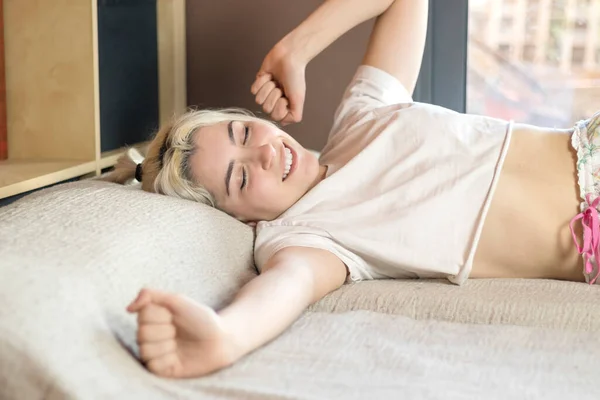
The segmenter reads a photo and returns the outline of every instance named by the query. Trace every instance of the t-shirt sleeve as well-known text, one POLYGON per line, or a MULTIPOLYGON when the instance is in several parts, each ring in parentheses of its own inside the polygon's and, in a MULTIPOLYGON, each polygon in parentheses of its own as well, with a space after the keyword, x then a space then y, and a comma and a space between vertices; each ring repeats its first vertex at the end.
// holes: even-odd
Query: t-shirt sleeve
POLYGON ((341 102, 336 110, 334 117, 334 122, 331 133, 337 132, 341 126, 346 126, 352 123, 352 119, 360 119, 366 113, 375 109, 392 105, 410 103, 414 102, 411 95, 400 81, 392 75, 378 68, 367 65, 360 65, 345 91, 341 102))
POLYGON ((336 256, 345 264, 348 271, 347 282, 353 282, 368 279, 374 279, 362 260, 354 254, 325 235, 321 234, 312 228, 297 226, 274 225, 265 227, 257 231, 254 250, 254 255, 256 267, 260 272, 271 257, 281 250, 287 247, 307 247, 327 250, 336 256))

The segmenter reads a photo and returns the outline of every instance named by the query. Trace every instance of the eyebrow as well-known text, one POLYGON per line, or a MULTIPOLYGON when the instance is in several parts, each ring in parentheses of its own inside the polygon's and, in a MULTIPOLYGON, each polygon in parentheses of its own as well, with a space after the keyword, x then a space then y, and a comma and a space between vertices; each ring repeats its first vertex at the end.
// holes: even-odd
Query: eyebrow
MULTIPOLYGON (((225 178, 225 186, 228 197, 230 195, 230 191, 229 189, 234 163, 233 159, 229 163, 227 171, 225 178)), ((234 145, 235 145, 235 141, 232 127, 233 121, 228 122, 228 134, 230 142, 234 145)))

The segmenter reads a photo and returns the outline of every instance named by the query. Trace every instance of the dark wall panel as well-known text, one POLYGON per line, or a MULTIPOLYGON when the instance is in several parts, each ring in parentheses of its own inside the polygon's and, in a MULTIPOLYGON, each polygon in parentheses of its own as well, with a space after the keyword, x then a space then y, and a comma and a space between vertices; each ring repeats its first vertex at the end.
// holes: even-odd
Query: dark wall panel
MULTIPOLYGON (((223 107, 234 106, 247 108, 253 111, 260 111, 250 92, 250 87, 265 55, 276 42, 297 25, 323 2, 315 0, 292 1, 264 0, 243 1, 239 0, 188 0, 186 21, 187 27, 187 85, 188 104, 201 107, 223 107)), ((310 63, 307 69, 307 92, 303 122, 283 128, 306 147, 320 150, 323 146, 332 123, 333 114, 349 81, 360 62, 367 44, 372 25, 371 20, 357 27, 339 39, 310 63)))
POLYGON ((101 143, 101 151, 107 151, 147 140, 158 126, 159 111, 157 21, 156 0, 98 0, 98 30, 101 143))

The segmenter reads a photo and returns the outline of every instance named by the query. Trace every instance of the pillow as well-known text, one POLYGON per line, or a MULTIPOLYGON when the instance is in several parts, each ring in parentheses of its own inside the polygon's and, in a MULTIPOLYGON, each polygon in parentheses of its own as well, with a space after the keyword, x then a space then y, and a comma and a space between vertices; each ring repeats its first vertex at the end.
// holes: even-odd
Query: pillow
MULTIPOLYGON (((184 294, 218 309, 229 301, 241 286, 256 275, 253 260, 253 232, 250 227, 211 207, 185 200, 144 192, 135 186, 127 187, 103 181, 89 180, 60 185, 31 194, 0 210, 0 366, 0 398, 9 398, 19 392, 20 398, 39 397, 53 385, 68 387, 90 384, 100 372, 73 367, 104 357, 119 359, 121 364, 136 363, 125 348, 135 351, 135 317, 126 313, 125 307, 142 287, 152 287, 184 294)), ((59 391, 66 396, 67 389, 59 391)))

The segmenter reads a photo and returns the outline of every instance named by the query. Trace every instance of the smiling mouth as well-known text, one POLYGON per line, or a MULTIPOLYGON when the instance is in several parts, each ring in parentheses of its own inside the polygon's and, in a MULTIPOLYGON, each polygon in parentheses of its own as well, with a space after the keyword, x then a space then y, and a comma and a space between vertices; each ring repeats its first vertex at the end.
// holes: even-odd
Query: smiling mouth
POLYGON ((283 172, 282 181, 285 181, 288 176, 289 176, 293 166, 294 162, 294 157, 293 153, 290 148, 288 148, 284 143, 284 170, 283 172))

